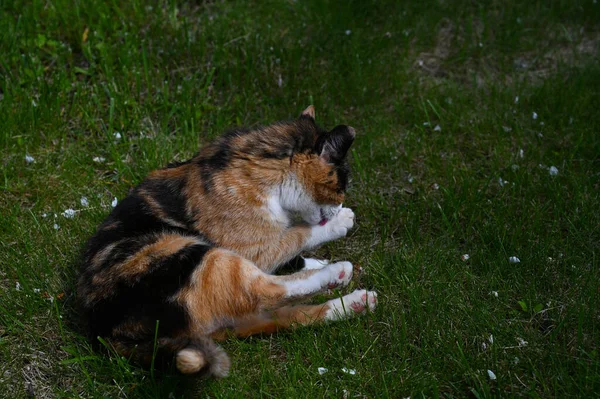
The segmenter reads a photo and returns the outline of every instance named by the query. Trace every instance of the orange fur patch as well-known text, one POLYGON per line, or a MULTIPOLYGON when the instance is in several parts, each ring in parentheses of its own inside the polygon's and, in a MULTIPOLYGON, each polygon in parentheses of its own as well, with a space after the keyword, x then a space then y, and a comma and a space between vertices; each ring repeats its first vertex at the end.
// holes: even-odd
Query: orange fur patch
POLYGON ((301 183, 317 203, 338 205, 344 202, 344 194, 338 192, 338 185, 337 176, 334 172, 334 166, 324 161, 318 156, 314 154, 299 154, 294 157, 292 164, 292 170, 296 175, 301 183))
POLYGON ((223 320, 240 318, 245 315, 255 313, 265 306, 272 306, 280 301, 285 293, 285 288, 273 282, 271 276, 263 274, 257 267, 247 260, 232 252, 218 248, 207 251, 202 263, 194 272, 187 286, 181 289, 175 299, 186 308, 190 316, 193 333, 206 333, 217 327, 223 320))

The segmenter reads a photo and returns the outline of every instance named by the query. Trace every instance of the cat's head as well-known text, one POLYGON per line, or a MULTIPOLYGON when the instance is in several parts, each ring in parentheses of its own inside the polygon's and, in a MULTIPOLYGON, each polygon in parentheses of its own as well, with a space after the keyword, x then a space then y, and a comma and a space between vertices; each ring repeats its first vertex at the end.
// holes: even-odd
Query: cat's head
POLYGON ((282 187, 282 205, 286 210, 299 213, 304 220, 310 224, 324 223, 338 213, 345 196, 350 171, 347 159, 347 155, 355 137, 355 131, 351 126, 339 125, 328 131, 322 129, 316 124, 314 106, 309 106, 295 123, 296 127, 295 137, 300 137, 302 142, 297 144, 290 158, 290 172, 289 177, 282 187))

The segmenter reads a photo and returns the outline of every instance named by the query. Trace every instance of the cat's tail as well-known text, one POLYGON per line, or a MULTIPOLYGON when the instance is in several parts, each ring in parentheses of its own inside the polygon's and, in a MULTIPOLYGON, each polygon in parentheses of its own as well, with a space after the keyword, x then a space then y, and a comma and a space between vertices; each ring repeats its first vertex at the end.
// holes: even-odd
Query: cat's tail
POLYGON ((138 342, 133 345, 126 340, 114 339, 109 341, 117 353, 130 358, 135 362, 151 366, 153 359, 156 367, 169 362, 174 358, 177 369, 184 374, 205 373, 221 379, 229 374, 230 360, 225 351, 210 338, 205 336, 195 336, 193 337, 165 338, 159 338, 156 343, 150 341, 138 342))
POLYGON ((230 367, 230 361, 225 351, 210 338, 206 337, 197 337, 199 338, 190 339, 185 347, 176 351, 176 366, 179 371, 184 374, 192 374, 197 373, 206 367, 210 374, 218 378, 222 378, 228 375, 230 367))

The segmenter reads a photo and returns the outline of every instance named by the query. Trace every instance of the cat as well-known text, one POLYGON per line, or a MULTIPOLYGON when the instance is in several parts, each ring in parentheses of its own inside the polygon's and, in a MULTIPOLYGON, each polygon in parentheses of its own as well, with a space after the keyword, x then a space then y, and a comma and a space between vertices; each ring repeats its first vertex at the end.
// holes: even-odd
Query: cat
POLYGON ((316 305, 290 305, 327 289, 348 285, 353 273, 351 262, 331 262, 297 257, 302 251, 345 236, 354 223, 354 212, 342 206, 349 177, 349 167, 346 156, 355 136, 354 129, 343 124, 327 132, 316 124, 314 106, 308 106, 298 119, 250 129, 238 129, 227 133, 202 149, 190 160, 153 171, 118 204, 86 245, 77 286, 77 299, 92 338, 100 337, 119 354, 149 366, 152 362, 173 361, 180 372, 185 374, 202 373, 224 378, 229 372, 230 360, 222 348, 214 342, 232 335, 242 337, 315 323, 337 320, 375 309, 377 293, 362 290, 316 305), (274 275, 283 264, 301 265, 301 270, 289 275, 274 275))

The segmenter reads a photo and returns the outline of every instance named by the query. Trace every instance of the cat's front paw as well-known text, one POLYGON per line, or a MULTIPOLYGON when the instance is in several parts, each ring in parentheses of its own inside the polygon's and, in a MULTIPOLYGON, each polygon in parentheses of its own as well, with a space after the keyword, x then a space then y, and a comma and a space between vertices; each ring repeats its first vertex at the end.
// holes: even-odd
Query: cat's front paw
POLYGON ((349 208, 342 208, 338 214, 324 226, 329 229, 330 235, 331 236, 330 240, 334 240, 346 236, 348 231, 352 228, 354 224, 354 220, 355 216, 353 211, 349 208))
POLYGON ((311 234, 305 245, 306 249, 315 247, 324 243, 330 241, 346 236, 349 229, 353 227, 354 223, 354 212, 348 208, 342 208, 337 215, 330 220, 324 225, 311 226, 311 234))

